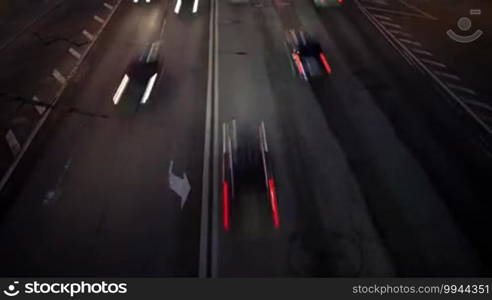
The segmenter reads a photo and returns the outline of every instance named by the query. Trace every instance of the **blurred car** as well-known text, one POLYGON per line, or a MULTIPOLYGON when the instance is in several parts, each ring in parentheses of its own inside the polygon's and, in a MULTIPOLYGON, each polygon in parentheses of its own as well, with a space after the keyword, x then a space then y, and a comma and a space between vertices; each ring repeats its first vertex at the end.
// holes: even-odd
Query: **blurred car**
POLYGON ((149 3, 152 1, 150 0, 133 0, 133 3, 141 3, 146 2, 144 3, 149 3))
POLYGON ((143 51, 136 57, 132 61, 126 69, 123 77, 113 97, 113 101, 114 105, 118 105, 124 99, 130 101, 134 100, 135 98, 139 99, 139 104, 144 104, 148 102, 153 88, 158 77, 160 68, 159 61, 159 56, 160 42, 154 42, 149 46, 145 47, 143 51))
POLYGON ((344 1, 345 0, 314 0, 314 2, 315 6, 320 8, 333 7, 338 7, 342 5, 344 1))
POLYGON ((313 77, 330 75, 332 73, 332 69, 319 43, 319 42, 302 30, 290 30, 287 35, 287 46, 293 63, 300 77, 305 80, 309 80, 313 77))
POLYGON ((269 232, 273 228, 277 230, 280 226, 280 221, 276 187, 267 140, 265 126, 263 121, 255 132, 242 131, 238 138, 235 119, 231 122, 223 124, 222 183, 223 225, 225 231, 232 231, 247 233, 269 232))

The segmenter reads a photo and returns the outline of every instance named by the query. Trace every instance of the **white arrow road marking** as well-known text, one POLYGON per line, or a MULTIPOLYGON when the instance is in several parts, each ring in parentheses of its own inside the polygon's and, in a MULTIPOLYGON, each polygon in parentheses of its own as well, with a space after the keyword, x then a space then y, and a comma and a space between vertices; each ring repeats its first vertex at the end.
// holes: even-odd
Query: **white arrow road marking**
POLYGON ((169 186, 181 199, 181 210, 182 210, 189 194, 191 190, 190 182, 189 181, 185 172, 183 175, 183 178, 176 176, 173 172, 174 161, 172 160, 170 161, 169 172, 169 186))

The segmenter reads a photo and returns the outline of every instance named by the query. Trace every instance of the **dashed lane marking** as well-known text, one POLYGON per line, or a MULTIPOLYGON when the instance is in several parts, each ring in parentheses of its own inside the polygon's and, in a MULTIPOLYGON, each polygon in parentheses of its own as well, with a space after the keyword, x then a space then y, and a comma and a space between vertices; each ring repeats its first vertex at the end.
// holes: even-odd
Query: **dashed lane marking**
POLYGON ((416 48, 411 48, 412 51, 419 54, 424 55, 430 56, 434 56, 431 52, 424 50, 416 48))
POLYGON ((446 85, 450 88, 454 90, 455 90, 466 93, 476 96, 476 92, 474 90, 461 86, 457 85, 447 82, 446 81, 446 85))
POLYGON ((100 23, 102 23, 100 24, 104 23, 104 19, 103 19, 97 15, 94 15, 94 20, 95 20, 100 23))
POLYGON ((461 80, 458 76, 450 73, 438 71, 434 71, 435 74, 441 76, 441 77, 445 77, 449 79, 456 80, 458 81, 461 80))
POLYGON ((389 29, 391 30, 387 30, 391 33, 395 35, 399 35, 404 36, 410 38, 413 36, 409 33, 404 32, 399 30, 389 29))
POLYGON ((76 58, 79 59, 81 58, 81 54, 78 51, 71 47, 70 49, 69 47, 69 53, 76 58))
POLYGON ((402 38, 398 38, 401 42, 412 45, 420 47, 422 46, 422 44, 418 42, 402 38))
POLYGON ((422 58, 420 59, 423 63, 424 62, 431 65, 437 66, 442 68, 446 68, 448 67, 444 64, 433 60, 422 58))
POLYGON ((393 23, 385 21, 380 21, 380 23, 386 26, 393 27, 393 28, 402 29, 402 27, 400 25, 393 23))
POLYGON ((113 10, 114 7, 111 5, 105 2, 104 4, 104 8, 105 7, 110 10, 113 10))
POLYGON ((63 85, 67 84, 66 83, 66 78, 56 69, 54 69, 52 73, 52 75, 57 81, 63 85))
POLYGON ((86 30, 83 30, 82 34, 89 40, 91 41, 94 40, 94 36, 86 30))

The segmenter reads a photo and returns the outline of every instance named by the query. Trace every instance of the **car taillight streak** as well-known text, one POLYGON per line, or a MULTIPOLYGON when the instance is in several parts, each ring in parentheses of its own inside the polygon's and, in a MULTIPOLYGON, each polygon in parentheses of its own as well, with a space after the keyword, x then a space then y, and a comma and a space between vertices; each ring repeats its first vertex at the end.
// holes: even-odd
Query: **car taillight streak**
POLYGON ((272 207, 272 214, 274 226, 275 228, 279 228, 280 226, 280 220, 278 206, 275 183, 273 178, 270 178, 268 181, 269 192, 271 205, 272 207))
POLYGON ((320 58, 324 66, 327 73, 330 74, 332 73, 332 71, 331 67, 328 62, 324 54, 325 53, 320 53, 320 58))
POLYGON ((229 186, 227 181, 224 181, 223 184, 223 225, 225 230, 229 232, 230 226, 229 205, 229 186))

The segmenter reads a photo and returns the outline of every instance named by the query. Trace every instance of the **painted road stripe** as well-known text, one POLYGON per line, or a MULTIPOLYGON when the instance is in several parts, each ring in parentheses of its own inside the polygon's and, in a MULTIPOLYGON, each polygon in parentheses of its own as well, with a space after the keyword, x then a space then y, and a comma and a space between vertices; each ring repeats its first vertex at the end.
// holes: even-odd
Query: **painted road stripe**
POLYGON ((177 0, 176 3, 174 11, 175 14, 179 14, 182 4, 182 0, 177 0))
MULTIPOLYGON (((36 124, 34 128, 30 133, 21 150, 21 151, 14 161, 3 175, 0 180, 0 192, 4 188, 10 178, 20 162, 22 158, 29 148, 32 142, 48 118, 52 110, 49 108, 36 124)), ((90 50, 94 45, 96 41, 90 43, 87 50, 83 54, 80 60, 77 61, 76 65, 68 75, 68 80, 70 80, 77 72, 80 66, 83 62, 90 50)), ((111 11, 106 21, 100 28, 96 36, 96 40, 99 35, 104 29, 122 2, 122 0, 118 0, 117 4, 115 5, 115 9, 111 11)), ((56 94, 54 99, 50 105, 53 106, 57 104, 67 85, 64 85, 56 94)))
POLYGON ((215 0, 214 13, 214 58, 213 91, 214 89, 213 106, 214 121, 213 126, 214 137, 213 144, 213 167, 212 171, 213 175, 213 184, 214 188, 213 193, 213 206, 212 234, 211 257, 211 277, 218 278, 219 243, 220 216, 218 212, 220 207, 219 202, 219 189, 217 188, 219 185, 218 165, 219 155, 219 142, 218 138, 219 126, 219 78, 219 27, 218 23, 219 17, 219 5, 220 1, 215 0))
POLYGON ((421 58, 421 62, 422 61, 428 64, 429 64, 443 68, 447 68, 447 66, 445 64, 432 60, 421 58))
POLYGON ((455 80, 459 81, 460 79, 459 77, 453 74, 445 72, 438 71, 434 71, 435 74, 440 76, 442 77, 446 77, 446 78, 455 80))
POLYGON ((415 66, 415 63, 410 58, 407 53, 401 49, 401 43, 389 32, 387 28, 380 24, 378 20, 373 17, 370 13, 359 1, 355 0, 354 0, 357 4, 360 10, 366 17, 374 26, 388 42, 407 62, 410 66, 415 66), (398 42, 400 45, 397 45, 398 42))
POLYGON ((366 9, 374 11, 378 11, 384 13, 409 17, 414 17, 424 19, 430 19, 430 18, 417 14, 400 11, 382 8, 371 6, 365 6, 366 9))
POLYGON ((381 15, 375 15, 373 16, 379 19, 389 21, 393 21, 393 19, 389 17, 381 15))
POLYGON ((16 156, 19 154, 21 150, 21 146, 15 135, 12 130, 9 130, 6 135, 5 137, 8 144, 13 155, 16 156))
POLYGON ((387 16, 376 14, 373 15, 373 16, 379 19, 385 20, 388 21, 392 21, 392 18, 391 18, 387 16))
POLYGON ((75 57, 75 58, 79 59, 81 58, 81 54, 78 51, 73 48, 69 48, 69 53, 75 57))
MULTIPOLYGON (((214 109, 214 101, 217 96, 217 92, 214 92, 214 83, 215 71, 214 58, 216 45, 214 38, 216 31, 214 30, 218 23, 215 9, 217 4, 216 0, 210 0, 210 7, 209 30, 209 39, 207 87, 206 107, 204 147, 202 183, 202 197, 200 235, 199 264, 199 268, 198 273, 199 277, 208 277, 209 273, 210 262, 213 258, 213 255, 210 255, 210 229, 215 227, 218 221, 215 213, 211 219, 209 214, 210 208, 210 199, 209 195, 210 183, 210 165, 212 137, 212 116, 214 109)), ((218 183, 214 177, 212 181, 214 186, 212 189, 214 198, 211 209, 215 209, 217 205, 216 200, 217 187, 214 184, 218 183)), ((216 163, 215 152, 215 147, 213 163, 216 163)), ((215 167, 211 167, 215 176, 215 167)), ((217 138, 214 136, 214 144, 217 138)))
POLYGON ((102 23, 100 24, 104 23, 104 19, 103 19, 97 15, 94 15, 94 20, 95 20, 100 23, 102 23))
POLYGON ((391 29, 389 30, 387 30, 391 33, 396 35, 400 35, 410 38, 413 36, 409 33, 407 33, 402 31, 391 29))
POLYGON ((489 111, 492 112, 492 106, 489 105, 485 103, 483 103, 479 101, 471 99, 465 99, 467 98, 463 99, 464 102, 471 105, 476 106, 489 111))
POLYGON ((399 29, 403 28, 400 25, 385 21, 380 21, 381 24, 392 27, 399 29))
MULTIPOLYGON (((408 55, 411 59, 410 63, 413 61, 419 67, 442 88, 444 92, 448 94, 463 110, 467 113, 490 135, 492 135, 492 127, 484 121, 483 117, 480 116, 472 110, 470 108, 447 84, 433 72, 424 62, 425 59, 419 58, 412 52, 407 49, 403 44, 396 40, 396 41, 400 43, 402 47, 407 50, 402 53, 402 51, 396 47, 394 48, 408 61, 407 57, 404 54, 408 55)), ((374 21, 375 19, 359 1, 360 0, 354 0, 359 8, 373 25, 379 30, 392 46, 395 46, 392 40, 388 39, 387 35, 384 29, 381 25, 374 21)), ((437 63, 442 66, 444 64, 437 63)))
POLYGON ((429 56, 433 56, 434 55, 430 52, 425 50, 415 48, 411 48, 412 51, 416 53, 429 56))
POLYGON ((466 93, 470 94, 475 96, 476 94, 477 93, 473 90, 462 86, 460 86, 446 82, 446 84, 449 88, 466 93))
POLYGON ((52 76, 60 83, 64 85, 66 84, 66 78, 56 69, 54 69, 52 73, 52 76))
POLYGON ((104 8, 105 7, 110 10, 113 10, 114 7, 111 5, 105 2, 104 4, 104 8))
POLYGON ((86 30, 82 30, 84 31, 82 32, 85 37, 89 40, 91 41, 94 40, 94 36, 86 30))
POLYGON ((423 46, 418 42, 402 38, 397 38, 402 42, 408 44, 409 44, 420 47, 423 46))
POLYGON ((438 20, 438 18, 433 16, 426 12, 413 5, 410 4, 406 1, 402 0, 398 0, 398 2, 404 5, 410 9, 412 9, 416 11, 426 17, 432 20, 438 20))
POLYGON ((199 0, 194 0, 193 9, 192 8, 192 13, 196 13, 198 10, 199 4, 199 0))
MULTIPOLYGON (((46 108, 46 107, 39 105, 35 105, 35 108, 37 112, 41 115, 45 112, 46 108)), ((40 100, 35 94, 32 98, 33 101, 36 102, 40 102, 40 100)))

